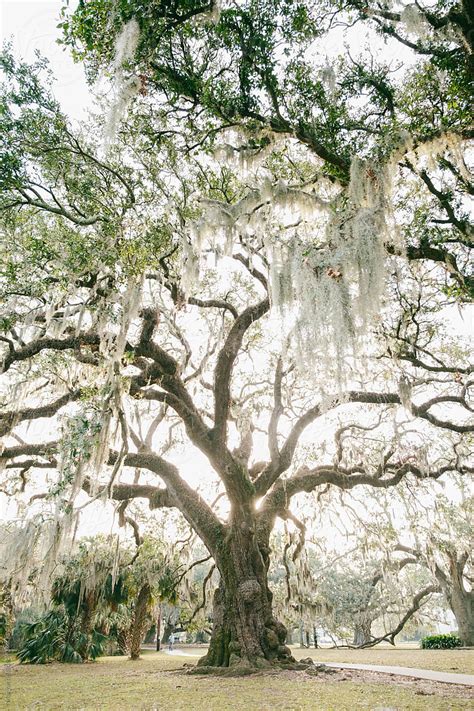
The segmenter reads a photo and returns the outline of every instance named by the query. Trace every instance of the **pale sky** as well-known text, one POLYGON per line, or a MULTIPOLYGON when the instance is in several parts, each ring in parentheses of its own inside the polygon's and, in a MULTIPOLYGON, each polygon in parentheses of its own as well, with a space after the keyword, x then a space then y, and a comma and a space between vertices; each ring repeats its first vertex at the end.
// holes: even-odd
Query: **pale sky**
POLYGON ((65 112, 73 118, 79 119, 85 117, 85 110, 91 105, 91 97, 86 83, 82 65, 74 63, 69 54, 68 48, 64 48, 55 43, 62 31, 57 28, 60 10, 63 4, 62 0, 0 0, 0 35, 2 42, 12 40, 15 54, 29 62, 34 61, 36 51, 47 57, 50 61, 53 72, 57 80, 54 86, 54 93, 61 103, 65 112))

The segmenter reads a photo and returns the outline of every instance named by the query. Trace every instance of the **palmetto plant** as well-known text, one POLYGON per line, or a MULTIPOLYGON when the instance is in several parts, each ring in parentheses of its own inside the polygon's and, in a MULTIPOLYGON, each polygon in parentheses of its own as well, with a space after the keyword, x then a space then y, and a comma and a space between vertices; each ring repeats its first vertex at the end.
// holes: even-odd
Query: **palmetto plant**
POLYGON ((49 661, 80 662, 95 658, 100 655, 107 637, 103 632, 106 628, 100 621, 128 598, 124 585, 124 577, 120 573, 114 574, 115 557, 100 539, 81 543, 77 554, 68 559, 61 574, 57 576, 53 582, 51 594, 51 609, 35 621, 23 627, 24 641, 18 653, 19 661, 33 663, 45 663, 49 661))
POLYGON ((62 573, 57 575, 52 584, 50 609, 39 618, 22 626, 23 640, 18 656, 21 662, 34 663, 45 663, 50 661, 79 662, 94 659, 104 653, 107 640, 116 642, 121 653, 130 653, 133 660, 140 656, 140 647, 152 607, 157 600, 177 601, 178 562, 168 560, 159 541, 150 537, 142 539, 137 553, 132 559, 126 547, 112 548, 109 540, 98 537, 81 541, 77 553, 64 561, 62 573))
POLYGON ((20 661, 24 663, 42 664, 54 661, 73 663, 79 663, 89 659, 94 659, 101 654, 106 637, 95 628, 88 634, 81 631, 79 618, 70 616, 63 605, 48 612, 37 621, 32 623, 25 623, 24 627, 25 643, 17 654, 20 661), (83 657, 86 650, 88 657, 83 657))

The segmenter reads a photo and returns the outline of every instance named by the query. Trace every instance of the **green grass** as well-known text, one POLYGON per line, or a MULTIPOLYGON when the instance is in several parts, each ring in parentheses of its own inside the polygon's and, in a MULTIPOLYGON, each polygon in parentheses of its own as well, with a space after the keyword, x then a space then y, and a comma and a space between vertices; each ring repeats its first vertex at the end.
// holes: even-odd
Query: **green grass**
POLYGON ((369 649, 358 650, 344 649, 302 649, 292 647, 293 655, 299 659, 309 656, 323 662, 335 662, 398 666, 468 674, 474 674, 474 650, 459 649, 447 650, 424 650, 412 647, 404 648, 395 648, 391 646, 385 646, 369 649))
POLYGON ((183 663, 194 663, 194 659, 148 652, 140 662, 131 662, 121 657, 106 657, 94 663, 78 665, 21 666, 17 664, 3 666, 0 682, 0 708, 6 710, 37 709, 52 711, 60 708, 66 711, 82 710, 113 711, 168 709, 222 711, 233 709, 250 711, 316 709, 320 711, 351 711, 355 709, 365 709, 372 711, 379 708, 416 711, 421 710, 437 711, 458 710, 472 708, 466 689, 451 687, 427 686, 428 682, 393 683, 390 677, 371 677, 359 679, 356 672, 350 680, 344 680, 345 673, 312 677, 302 672, 277 672, 242 678, 222 678, 207 676, 188 676, 181 668, 183 663))

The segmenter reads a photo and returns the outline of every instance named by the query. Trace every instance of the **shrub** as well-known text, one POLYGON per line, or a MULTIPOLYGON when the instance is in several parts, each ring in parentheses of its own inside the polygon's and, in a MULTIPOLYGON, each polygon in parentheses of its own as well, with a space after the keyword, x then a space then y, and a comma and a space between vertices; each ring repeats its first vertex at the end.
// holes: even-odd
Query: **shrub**
POLYGON ((9 641, 9 648, 12 650, 18 650, 25 644, 26 640, 25 635, 29 624, 37 621, 41 618, 42 614, 37 608, 29 607, 22 610, 16 615, 14 624, 9 641))
POLYGON ((76 620, 72 619, 61 609, 53 609, 47 613, 36 622, 25 623, 23 628, 24 640, 23 644, 16 654, 22 663, 41 664, 56 661, 75 663, 79 663, 87 659, 94 659, 101 654, 106 637, 94 629, 88 636, 80 630, 76 620))
POLYGON ((453 649, 461 646, 461 640, 456 634, 439 634, 424 637, 421 641, 421 647, 424 649, 453 649))

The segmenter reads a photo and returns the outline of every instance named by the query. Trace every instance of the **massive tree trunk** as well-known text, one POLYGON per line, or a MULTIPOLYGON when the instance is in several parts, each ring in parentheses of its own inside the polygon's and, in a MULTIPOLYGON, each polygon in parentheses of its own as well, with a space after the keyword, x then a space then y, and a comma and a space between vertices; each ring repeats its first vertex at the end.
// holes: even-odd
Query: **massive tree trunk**
POLYGON ((145 631, 145 627, 147 623, 147 614, 151 591, 149 584, 146 584, 141 587, 136 600, 131 629, 130 652, 130 660, 139 660, 141 644, 145 631))
POLYGON ((200 667, 229 667, 236 673, 245 673, 256 669, 269 667, 272 662, 288 663, 294 661, 286 644, 286 628, 272 616, 272 597, 267 578, 269 545, 257 542, 253 518, 248 512, 245 516, 240 512, 239 516, 233 515, 227 535, 217 548, 214 557, 221 576, 220 584, 215 593, 213 603, 213 631, 208 654, 198 662, 200 667))

